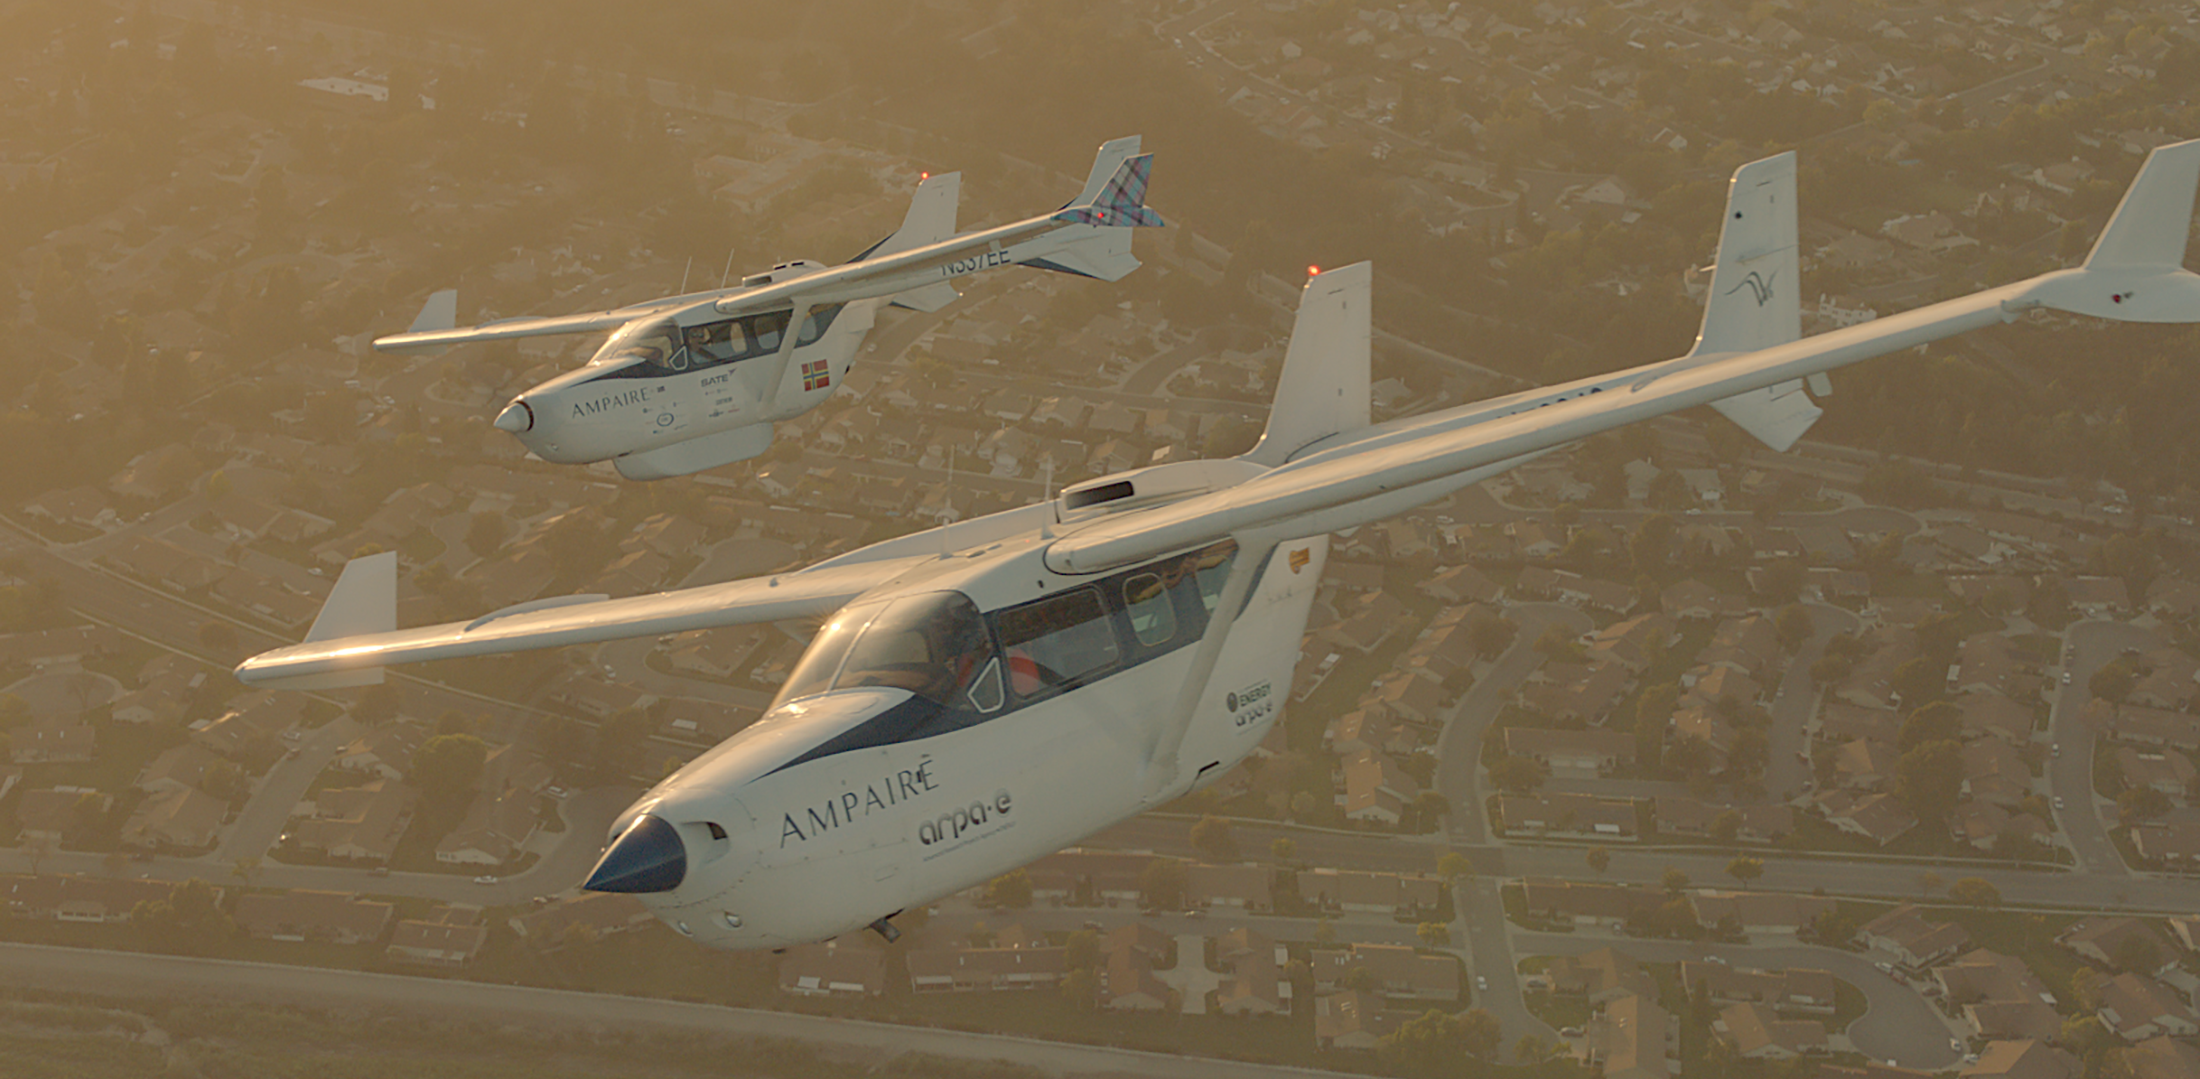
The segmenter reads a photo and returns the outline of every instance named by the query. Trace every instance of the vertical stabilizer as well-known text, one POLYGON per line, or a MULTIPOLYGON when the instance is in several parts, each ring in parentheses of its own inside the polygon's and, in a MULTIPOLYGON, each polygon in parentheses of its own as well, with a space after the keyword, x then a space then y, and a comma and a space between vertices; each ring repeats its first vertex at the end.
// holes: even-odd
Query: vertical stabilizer
POLYGON ((1244 458, 1259 464, 1278 467, 1308 445, 1330 436, 1367 427, 1371 422, 1371 263, 1362 262, 1314 275, 1304 288, 1267 426, 1260 441, 1244 458))
POLYGON ((1792 342, 1800 338, 1799 283, 1796 199, 1796 158, 1792 151, 1741 166, 1732 179, 1700 333, 1692 354, 1750 351, 1792 342))
POLYGON ((1089 205, 1097 200, 1125 162, 1140 153, 1142 138, 1139 134, 1111 140, 1100 147, 1083 189, 1076 198, 1065 204, 1064 208, 1089 205))
POLYGON ((2159 147, 2152 151, 2082 266, 2087 271, 2136 266, 2171 272, 2183 267, 2191 224, 2196 183, 2200 183, 2200 139, 2159 147))
MULTIPOLYGON (((1741 166, 1733 176, 1722 222, 1721 237, 1699 336, 1691 355, 1753 351, 1789 343, 1800 339, 1798 238, 1795 154, 1788 152, 1741 166)), ((1711 407, 1776 451, 1787 451, 1823 414, 1797 380, 1713 402, 1711 407)))

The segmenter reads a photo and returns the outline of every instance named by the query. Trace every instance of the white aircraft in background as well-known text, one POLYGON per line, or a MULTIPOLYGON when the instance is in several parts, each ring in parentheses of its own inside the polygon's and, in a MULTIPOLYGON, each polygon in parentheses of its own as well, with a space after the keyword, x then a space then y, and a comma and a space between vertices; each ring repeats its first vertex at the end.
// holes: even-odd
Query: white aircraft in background
POLYGON ((615 330, 589 363, 516 396, 493 422, 540 458, 561 464, 612 460, 622 476, 639 481, 688 474, 758 456, 771 446, 774 422, 798 416, 823 403, 843 380, 882 303, 935 312, 958 297, 953 278, 1019 264, 1114 282, 1141 265, 1132 253, 1130 228, 1163 226, 1162 217, 1144 205, 1152 162, 1135 135, 1102 145, 1081 194, 1062 209, 999 227, 956 235, 960 173, 925 177, 899 230, 845 264, 831 267, 800 259, 745 278, 734 288, 676 296, 604 312, 508 320, 455 329, 456 290, 433 293, 409 331, 375 340, 378 351, 417 351, 473 342, 615 330))
POLYGON ((618 818, 585 889, 635 893, 678 932, 718 948, 778 947, 871 927, 892 938, 892 914, 972 886, 1199 787, 1241 760, 1278 720, 1332 532, 1386 518, 1594 434, 1699 404, 1715 404, 1773 446, 1788 446, 1816 415, 1802 384, 1832 368, 2049 309, 2135 322, 2200 322, 2200 277, 2181 267, 2200 168, 2200 139, 2155 150, 2083 265, 1806 339, 1799 338, 1794 159, 1790 153, 1743 166, 1731 186, 1713 281, 1697 347, 1681 358, 1418 417, 1370 424, 1370 267, 1364 263, 1314 275, 1306 284, 1266 432, 1251 451, 1232 459, 1168 464, 1081 482, 1046 502, 887 541, 795 572, 624 599, 579 597, 526 604, 462 623, 394 630, 395 555, 362 558, 346 569, 305 643, 247 659, 238 676, 256 686, 317 688, 378 682, 386 664, 577 644, 793 618, 828 618, 766 715, 657 784, 618 818))

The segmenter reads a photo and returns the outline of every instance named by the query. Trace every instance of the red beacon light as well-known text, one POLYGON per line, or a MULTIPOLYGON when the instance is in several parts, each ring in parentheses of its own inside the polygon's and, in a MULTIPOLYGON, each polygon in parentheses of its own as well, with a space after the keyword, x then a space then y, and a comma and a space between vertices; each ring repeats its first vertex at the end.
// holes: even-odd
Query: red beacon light
POLYGON ((1309 264, 1307 268, 1307 274, 1310 278, 1314 276, 1318 276, 1322 269, 1317 265, 1309 264))

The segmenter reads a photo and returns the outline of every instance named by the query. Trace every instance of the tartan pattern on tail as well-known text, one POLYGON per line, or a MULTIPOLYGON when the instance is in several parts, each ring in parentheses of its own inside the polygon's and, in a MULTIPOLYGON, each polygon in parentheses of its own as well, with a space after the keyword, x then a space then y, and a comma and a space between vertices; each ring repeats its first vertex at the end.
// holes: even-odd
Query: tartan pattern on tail
POLYGON ((1150 181, 1152 154, 1142 154, 1125 160, 1090 205, 1066 208, 1051 216, 1054 221, 1101 226, 1136 227, 1162 227, 1165 223, 1159 214, 1143 205, 1150 181))

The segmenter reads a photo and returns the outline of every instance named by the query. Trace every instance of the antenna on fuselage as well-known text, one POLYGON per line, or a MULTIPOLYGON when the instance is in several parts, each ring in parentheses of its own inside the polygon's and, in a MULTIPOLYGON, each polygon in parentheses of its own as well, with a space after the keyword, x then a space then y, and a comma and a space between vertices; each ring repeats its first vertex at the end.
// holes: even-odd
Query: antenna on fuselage
POLYGON ((692 255, 689 256, 683 269, 683 278, 679 289, 677 295, 685 295, 693 260, 692 255))
POLYGON ((940 557, 944 559, 950 556, 950 542, 945 525, 951 523, 947 518, 953 513, 952 498, 956 453, 958 448, 950 445, 950 457, 947 467, 947 478, 943 501, 942 519, 938 530, 940 539, 940 557))
POLYGON ((1042 539, 1053 539, 1054 535, 1052 526, 1056 521, 1057 512, 1053 502, 1054 460, 1051 454, 1046 461, 1044 485, 1044 503, 1047 507, 1047 512, 1040 525, 1040 535, 1042 539))
POLYGON ((735 250, 730 248, 721 279, 721 290, 725 289, 727 283, 730 279, 730 271, 735 255, 735 250))

